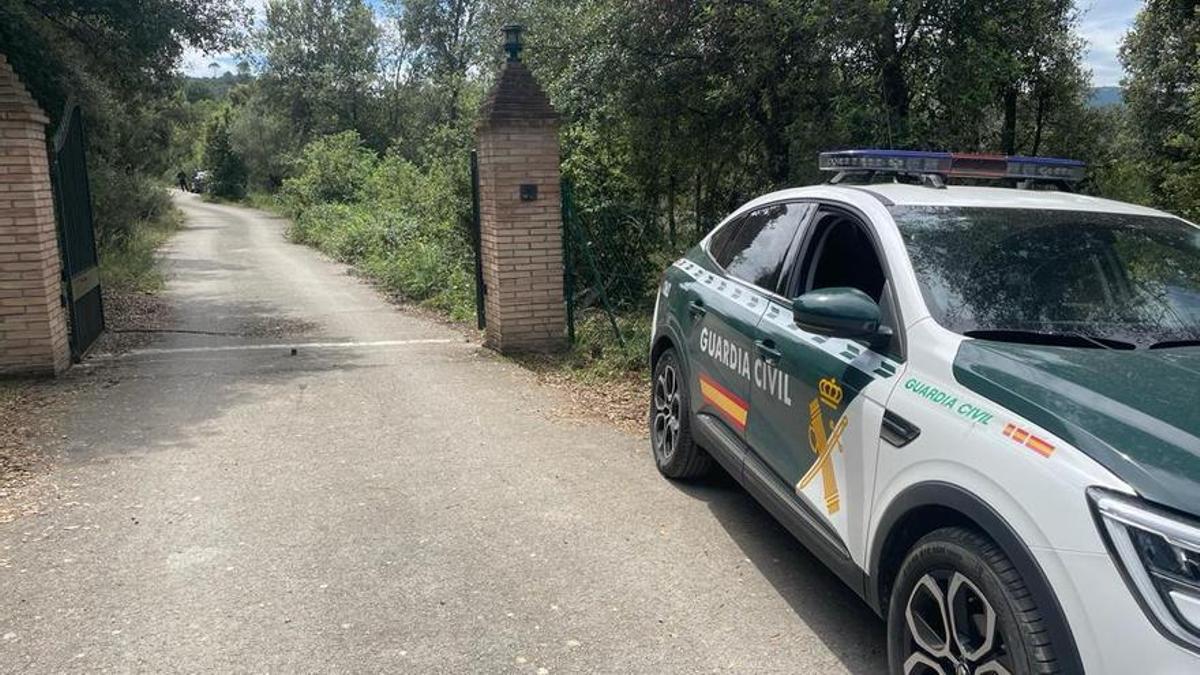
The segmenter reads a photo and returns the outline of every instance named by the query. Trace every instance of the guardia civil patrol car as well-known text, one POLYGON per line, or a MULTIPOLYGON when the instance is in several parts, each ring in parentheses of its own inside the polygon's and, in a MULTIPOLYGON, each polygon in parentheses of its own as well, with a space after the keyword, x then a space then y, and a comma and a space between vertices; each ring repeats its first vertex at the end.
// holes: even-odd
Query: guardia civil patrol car
POLYGON ((1200 673, 1200 228, 1161 211, 1042 187, 1068 187, 1083 176, 1083 164, 1068 160, 886 151, 848 151, 821 155, 821 167, 838 173, 828 184, 767 194, 737 209, 666 273, 658 294, 652 342, 651 448, 659 471, 673 479, 694 477, 718 462, 887 621, 890 669, 898 673, 1200 673), (987 177, 1009 187, 981 186, 987 177))

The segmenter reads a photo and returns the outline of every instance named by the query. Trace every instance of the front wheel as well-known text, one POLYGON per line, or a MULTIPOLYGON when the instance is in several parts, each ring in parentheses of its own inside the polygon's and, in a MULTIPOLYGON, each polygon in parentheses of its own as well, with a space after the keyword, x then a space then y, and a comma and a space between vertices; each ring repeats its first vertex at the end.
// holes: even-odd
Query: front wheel
POLYGON ((684 374, 677 355, 673 349, 667 349, 659 358, 653 371, 651 403, 649 416, 652 450, 657 468, 664 476, 674 479, 682 479, 698 477, 708 472, 712 461, 709 455, 693 441, 690 426, 690 399, 687 379, 684 374))
POLYGON ((974 530, 958 527, 940 529, 918 540, 904 560, 891 593, 888 616, 888 638, 890 671, 906 675, 1043 675, 1061 672, 1041 613, 1015 567, 995 544, 974 530))

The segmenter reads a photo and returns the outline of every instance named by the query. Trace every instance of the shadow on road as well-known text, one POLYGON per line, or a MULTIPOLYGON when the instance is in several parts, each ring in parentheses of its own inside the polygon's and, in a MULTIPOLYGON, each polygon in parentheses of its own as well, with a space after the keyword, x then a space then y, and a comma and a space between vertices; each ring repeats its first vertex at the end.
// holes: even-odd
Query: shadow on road
POLYGON ((887 668, 885 624, 861 599, 801 544, 759 504, 721 467, 717 466, 709 477, 693 483, 674 483, 675 487, 688 496, 706 503, 710 511, 749 560, 771 584, 797 615, 841 661, 849 672, 863 675, 883 673, 887 668))
MULTIPOLYGON (((337 342, 341 339, 324 335, 317 324, 290 317, 268 303, 191 296, 183 308, 176 302, 166 324, 124 326, 116 330, 143 334, 148 338, 132 352, 98 353, 88 360, 88 367, 73 370, 68 378, 93 392, 79 396, 66 425, 72 440, 67 447, 68 458, 85 459, 199 446, 227 416, 261 404, 266 394, 294 396, 298 405, 311 405, 313 376, 336 371, 341 377, 378 364, 369 354, 350 349, 292 349, 292 345, 313 342, 337 342)), ((199 270, 192 268, 186 273, 194 278, 199 270)))

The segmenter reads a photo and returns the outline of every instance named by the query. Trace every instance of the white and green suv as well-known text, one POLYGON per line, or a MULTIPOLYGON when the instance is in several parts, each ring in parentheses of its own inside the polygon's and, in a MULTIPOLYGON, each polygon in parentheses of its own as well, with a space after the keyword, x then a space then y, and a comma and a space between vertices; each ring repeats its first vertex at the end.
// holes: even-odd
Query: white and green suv
POLYGON ((841 171, 832 183, 768 194, 738 208, 667 272, 659 290, 652 342, 651 444, 658 469, 669 478, 696 477, 717 461, 887 621, 891 671, 900 673, 1200 673, 1200 227, 1152 209, 1059 191, 951 185, 950 180, 996 178, 1030 188, 1078 179, 1083 167, 1072 161, 884 151, 850 151, 822 155, 822 167, 841 171))

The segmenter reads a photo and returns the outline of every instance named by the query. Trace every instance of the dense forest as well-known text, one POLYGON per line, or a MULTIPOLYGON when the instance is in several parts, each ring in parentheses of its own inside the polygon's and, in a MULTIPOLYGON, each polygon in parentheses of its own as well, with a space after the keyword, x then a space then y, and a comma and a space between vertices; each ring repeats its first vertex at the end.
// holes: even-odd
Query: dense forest
POLYGON ((256 17, 238 0, 0 0, 0 51, 6 54, 53 117, 68 98, 81 101, 88 116, 100 236, 105 247, 115 251, 168 208, 161 185, 180 171, 204 170, 213 197, 268 202, 295 217, 294 236, 354 264, 397 293, 465 318, 471 305, 470 250, 463 230, 470 208, 468 162, 477 108, 501 62, 500 26, 515 21, 527 26, 524 57, 562 115, 563 168, 605 260, 619 260, 627 280, 614 293, 617 304, 635 310, 660 266, 740 202, 769 189, 818 181, 815 156, 822 149, 862 146, 1069 156, 1089 163, 1086 192, 1158 206, 1196 220, 1200 209, 1200 1, 1147 1, 1120 49, 1127 73, 1117 105, 1095 105, 1072 0, 759 0, 755 2, 631 0, 270 0, 256 17), (210 78, 181 78, 175 69, 185 45, 216 51, 240 48, 243 62, 210 78))

